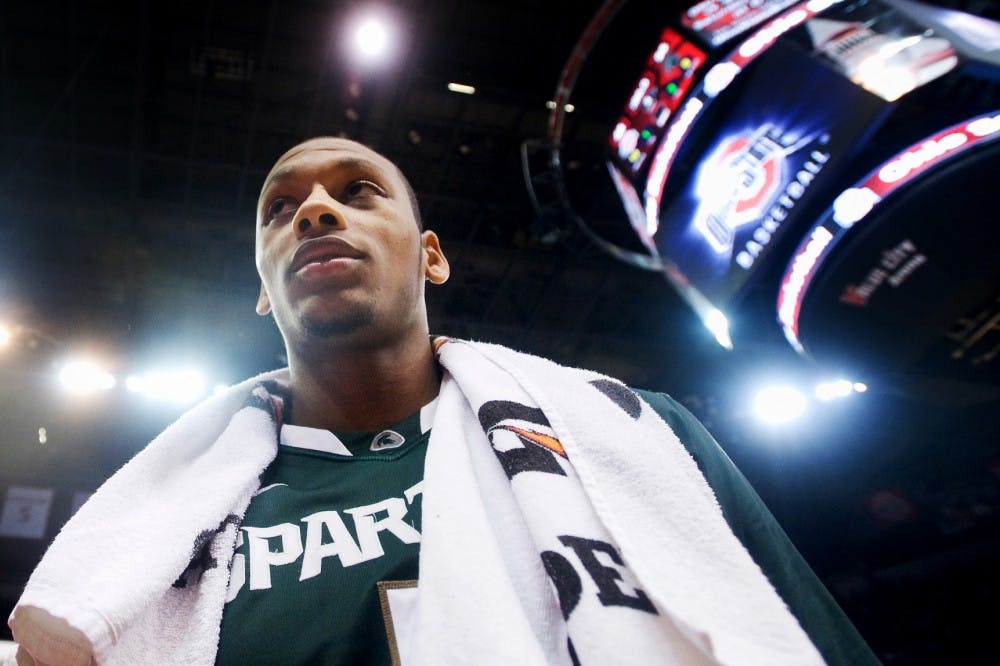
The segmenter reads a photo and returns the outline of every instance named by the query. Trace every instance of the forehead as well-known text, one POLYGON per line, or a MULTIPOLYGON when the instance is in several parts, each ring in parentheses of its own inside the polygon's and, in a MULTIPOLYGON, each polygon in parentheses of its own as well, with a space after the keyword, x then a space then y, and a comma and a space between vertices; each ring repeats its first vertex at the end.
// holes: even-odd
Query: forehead
POLYGON ((395 165, 383 156, 364 145, 350 140, 331 137, 327 138, 311 139, 290 149, 277 160, 265 179, 262 192, 273 182, 296 174, 301 171, 321 170, 357 166, 377 169, 394 178, 397 172, 395 165))

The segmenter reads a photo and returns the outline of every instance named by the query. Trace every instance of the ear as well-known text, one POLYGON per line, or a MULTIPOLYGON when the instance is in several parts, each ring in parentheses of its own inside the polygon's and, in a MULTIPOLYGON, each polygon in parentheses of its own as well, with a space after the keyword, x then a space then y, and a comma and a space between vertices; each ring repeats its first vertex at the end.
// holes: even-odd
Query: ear
POLYGON ((423 253, 424 277, 434 284, 444 284, 450 275, 450 266, 441 248, 439 239, 434 232, 429 230, 422 233, 421 238, 423 253))
POLYGON ((271 312, 271 305, 267 294, 263 284, 261 284, 260 292, 256 306, 256 311, 258 315, 265 316, 271 312))

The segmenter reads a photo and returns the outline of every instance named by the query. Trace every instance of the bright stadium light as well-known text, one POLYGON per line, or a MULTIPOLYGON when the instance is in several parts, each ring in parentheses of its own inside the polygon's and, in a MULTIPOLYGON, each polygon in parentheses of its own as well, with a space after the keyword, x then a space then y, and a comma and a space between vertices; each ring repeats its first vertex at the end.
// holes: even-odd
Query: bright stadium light
POLYGON ((204 377, 200 372, 193 370, 180 370, 178 371, 154 371, 141 375, 133 375, 128 377, 126 381, 126 388, 131 392, 140 393, 152 399, 168 402, 179 403, 187 403, 196 401, 206 394, 206 382, 204 377))
POLYGON ((793 387, 784 385, 762 388, 755 396, 753 405, 754 413, 763 421, 773 424, 787 423, 798 418, 805 412, 807 400, 804 394, 793 387))
POLYGON ((712 308, 706 315, 703 320, 703 324, 713 335, 718 343, 727 350, 733 350, 733 345, 729 331, 729 324, 725 315, 718 309, 712 308))
POLYGON ((74 360, 64 364, 59 373, 59 380, 63 387, 73 394, 83 394, 112 389, 116 383, 115 378, 92 362, 80 360, 74 360))
POLYGON ((829 401, 838 398, 843 398, 851 395, 854 391, 854 386, 852 382, 844 379, 821 382, 816 386, 814 394, 818 400, 825 401, 829 401))
POLYGON ((474 86, 455 82, 449 82, 446 87, 449 91, 461 94, 472 95, 476 93, 476 89, 474 86))
POLYGON ((353 43, 357 52, 366 60, 372 61, 383 59, 388 50, 390 36, 389 31, 384 22, 375 18, 369 17, 360 22, 354 30, 353 43))

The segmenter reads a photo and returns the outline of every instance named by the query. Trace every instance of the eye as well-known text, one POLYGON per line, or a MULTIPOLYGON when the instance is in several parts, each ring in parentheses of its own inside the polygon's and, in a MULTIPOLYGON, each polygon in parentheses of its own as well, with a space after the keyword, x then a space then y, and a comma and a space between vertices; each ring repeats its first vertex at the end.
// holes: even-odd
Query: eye
POLYGON ((286 215, 294 211, 294 205, 292 201, 286 197, 278 197, 269 203, 265 211, 265 218, 264 223, 266 224, 282 215, 286 215))
POLYGON ((368 180, 359 180, 351 183, 344 190, 345 195, 352 198, 370 195, 374 195, 385 196, 384 190, 376 184, 368 180))

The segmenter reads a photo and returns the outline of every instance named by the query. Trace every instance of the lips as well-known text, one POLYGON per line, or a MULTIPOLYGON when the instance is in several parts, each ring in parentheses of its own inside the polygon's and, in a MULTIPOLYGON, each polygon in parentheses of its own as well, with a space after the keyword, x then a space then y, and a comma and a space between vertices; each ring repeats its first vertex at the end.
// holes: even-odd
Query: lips
POLYGON ((320 264, 337 259, 361 259, 364 255, 349 243, 337 237, 329 236, 305 241, 299 246, 294 255, 289 270, 293 274, 309 264, 320 264))

